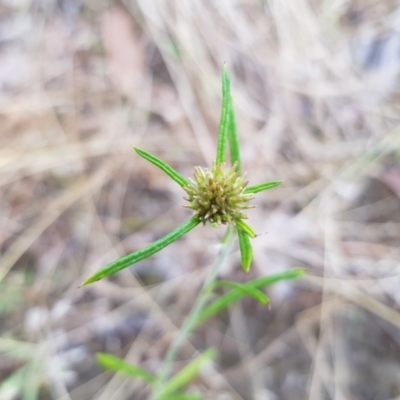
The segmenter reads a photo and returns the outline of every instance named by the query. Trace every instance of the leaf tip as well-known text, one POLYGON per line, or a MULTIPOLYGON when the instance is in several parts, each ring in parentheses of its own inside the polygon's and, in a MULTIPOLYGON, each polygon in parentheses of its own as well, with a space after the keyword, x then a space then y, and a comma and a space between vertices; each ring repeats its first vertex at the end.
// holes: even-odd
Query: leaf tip
MULTIPOLYGON (((222 71, 223 82, 228 85, 230 84, 230 75, 229 70, 226 63, 224 63, 222 71)), ((231 97, 231 96, 229 92, 229 101, 231 97)))
POLYGON ((86 286, 99 280, 101 280, 93 277, 93 276, 92 276, 88 278, 77 287, 80 288, 86 286))
POLYGON ((243 265, 242 263, 242 268, 245 273, 248 274, 250 270, 250 264, 246 265, 243 265))
POLYGON ((249 273, 252 262, 252 253, 251 244, 250 247, 248 250, 248 253, 245 257, 243 253, 242 256, 242 267, 243 271, 247 274, 249 273))
POLYGON ((270 303, 270 300, 268 296, 265 296, 265 297, 262 301, 263 304, 266 305, 270 303))

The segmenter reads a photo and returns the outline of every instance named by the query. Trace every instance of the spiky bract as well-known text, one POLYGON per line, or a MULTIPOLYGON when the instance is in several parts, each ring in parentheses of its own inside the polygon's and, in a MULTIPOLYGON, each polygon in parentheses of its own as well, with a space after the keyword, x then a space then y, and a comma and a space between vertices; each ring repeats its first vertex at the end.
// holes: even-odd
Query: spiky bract
POLYGON ((247 202, 255 197, 251 194, 245 194, 244 191, 248 183, 244 179, 236 170, 237 166, 236 162, 229 171, 225 171, 225 163, 217 165, 214 162, 211 171, 200 167, 195 167, 194 180, 189 178, 189 185, 184 188, 188 195, 185 199, 190 203, 184 207, 191 208, 204 224, 208 221, 212 224, 234 224, 235 221, 247 218, 243 210, 254 207, 247 202))

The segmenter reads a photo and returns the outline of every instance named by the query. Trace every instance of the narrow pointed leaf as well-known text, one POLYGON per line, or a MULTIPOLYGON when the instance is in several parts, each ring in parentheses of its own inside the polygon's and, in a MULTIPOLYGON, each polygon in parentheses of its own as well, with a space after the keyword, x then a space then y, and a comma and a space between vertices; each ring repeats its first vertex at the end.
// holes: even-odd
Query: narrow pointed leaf
POLYGON ((125 374, 135 378, 139 378, 145 382, 151 384, 156 381, 156 377, 151 374, 145 370, 137 366, 129 364, 124 360, 107 353, 97 353, 97 360, 100 366, 106 369, 111 370, 125 374))
POLYGON ((28 366, 27 364, 16 371, 12 373, 3 379, 0 383, 0 395, 11 399, 14 398, 21 398, 20 395, 24 388, 24 382, 26 382, 28 366), (15 397, 6 397, 7 393, 13 393, 15 397))
POLYGON ((261 303, 265 305, 269 302, 269 298, 261 291, 247 284, 242 284, 237 282, 229 281, 219 281, 215 282, 215 287, 222 286, 226 286, 241 291, 246 295, 248 295, 254 298, 261 303))
MULTIPOLYGON (((235 289, 230 292, 220 297, 205 308, 198 318, 197 325, 203 322, 224 309, 245 295, 242 290, 235 289)), ((299 268, 276 274, 270 276, 262 277, 255 279, 247 283, 248 286, 258 289, 262 289, 266 286, 270 285, 279 281, 293 279, 298 278, 304 275, 304 270, 299 268)))
POLYGON ((192 381, 199 374, 200 370, 204 364, 210 361, 215 358, 216 352, 214 348, 209 348, 197 358, 191 362, 167 382, 156 396, 156 400, 163 400, 169 397, 174 393, 178 391, 184 387, 192 381))
POLYGON ((138 154, 145 159, 158 167, 162 170, 176 182, 182 187, 186 187, 188 185, 188 181, 186 179, 170 166, 166 163, 160 159, 153 155, 147 152, 146 151, 136 147, 133 147, 134 149, 137 153, 138 154))
POLYGON ((238 229, 244 231, 246 234, 252 238, 255 238, 256 234, 252 227, 246 223, 242 220, 241 219, 237 219, 235 222, 236 225, 238 229))
POLYGON ((83 282, 82 286, 89 284, 102 279, 115 273, 152 255, 172 243, 197 226, 200 222, 198 218, 194 215, 191 219, 162 238, 154 242, 148 246, 116 260, 98 271, 83 282))
POLYGON ((225 162, 226 154, 226 144, 228 133, 230 126, 230 97, 231 99, 230 90, 230 79, 228 71, 226 66, 224 65, 222 75, 222 106, 220 123, 219 130, 217 149, 216 162, 217 165, 225 162))
POLYGON ((277 186, 284 182, 282 181, 284 180, 279 180, 275 181, 271 181, 260 184, 247 187, 244 192, 246 194, 253 194, 257 193, 261 191, 267 190, 277 186))
POLYGON ((43 358, 37 357, 37 356, 26 366, 28 367, 23 384, 23 389, 22 400, 39 400, 40 396, 40 391, 42 384, 40 378, 45 372, 45 368, 43 364, 43 358))
POLYGON ((39 397, 39 389, 40 381, 39 376, 32 376, 32 371, 30 371, 30 363, 18 369, 16 372, 15 372, 4 378, 0 383, 0 398, 3 399, 24 399, 29 392, 33 395, 35 400, 39 397), (12 397, 9 395, 12 394, 12 397))
POLYGON ((241 261, 244 272, 249 272, 251 263, 252 261, 252 247, 250 241, 249 235, 244 231, 242 229, 238 229, 239 246, 241 255, 241 261))
POLYGON ((34 358, 35 354, 35 347, 33 344, 23 341, 16 340, 11 338, 12 337, 0 337, 0 354, 9 358, 28 361, 34 358))
POLYGON ((238 134, 237 129, 236 119, 233 100, 231 95, 230 102, 230 113, 229 124, 228 137, 230 149, 231 165, 237 164, 236 171, 241 172, 241 166, 240 147, 238 134))

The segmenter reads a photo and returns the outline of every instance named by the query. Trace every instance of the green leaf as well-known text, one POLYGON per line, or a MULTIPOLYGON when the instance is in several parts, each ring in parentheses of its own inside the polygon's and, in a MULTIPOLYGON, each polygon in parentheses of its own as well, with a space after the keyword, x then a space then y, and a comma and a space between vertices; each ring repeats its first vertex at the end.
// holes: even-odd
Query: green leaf
POLYGON ((153 155, 147 152, 146 151, 136 147, 133 147, 136 152, 142 157, 153 164, 160 168, 162 170, 176 182, 182 187, 184 187, 188 186, 189 182, 181 175, 175 170, 166 163, 160 159, 153 155))
POLYGON ((23 385, 23 400, 38 400, 40 396, 40 388, 43 384, 42 379, 44 372, 43 357, 35 356, 27 366, 26 374, 23 385))
POLYGON ((236 171, 241 171, 241 166, 240 147, 237 129, 236 119, 233 100, 231 95, 230 102, 230 112, 228 137, 230 148, 231 165, 237 164, 236 171))
POLYGON ((202 395, 197 393, 174 393, 172 396, 164 397, 163 397, 159 400, 202 400, 202 395))
POLYGON ((255 238, 256 234, 252 227, 246 223, 242 220, 241 219, 237 219, 235 222, 236 225, 238 229, 244 231, 246 234, 252 238, 255 238))
POLYGON ((250 296, 254 298, 261 303, 265 305, 269 302, 269 298, 261 291, 260 290, 253 287, 247 283, 246 284, 242 284, 237 282, 229 281, 216 281, 214 285, 214 287, 223 286, 227 286, 237 290, 241 291, 245 294, 250 296))
POLYGON ((20 394, 21 395, 24 390, 27 380, 27 375, 28 365, 25 365, 13 373, 3 380, 0 384, 0 398, 11 399, 21 398, 20 394))
POLYGON ((277 186, 284 182, 282 181, 284 180, 279 180, 275 181, 271 181, 256 185, 251 186, 246 188, 244 192, 246 194, 253 194, 257 193, 261 191, 267 190, 277 186))
POLYGON ((191 217, 191 219, 162 238, 154 242, 148 246, 116 260, 98 271, 83 282, 81 286, 89 284, 102 279, 130 266, 131 265, 151 256, 152 255, 172 243, 197 226, 200 222, 197 216, 191 217))
POLYGON ((241 255, 241 261, 244 272, 249 272, 252 259, 253 255, 252 254, 252 247, 250 241, 249 235, 244 231, 242 229, 238 229, 239 246, 241 255))
POLYGON ((151 374, 145 370, 137 366, 128 363, 122 359, 107 353, 96 353, 97 361, 103 368, 126 374, 133 377, 142 379, 145 382, 151 384, 156 381, 156 377, 151 374))
POLYGON ((0 384, 0 399, 16 399, 16 398, 24 400, 39 400, 40 388, 43 384, 43 358, 40 359, 36 358, 7 377, 0 384))
POLYGON ((17 340, 5 336, 0 338, 0 354, 12 358, 23 360, 27 360, 28 361, 34 358, 35 354, 35 346, 30 343, 17 340))
MULTIPOLYGON (((220 297, 204 309, 200 315, 197 324, 201 323, 212 316, 221 311, 234 302, 240 299, 245 294, 242 290, 235 289, 230 292, 220 297)), ((279 281, 293 279, 301 277, 304 273, 304 269, 295 269, 269 276, 257 278, 247 283, 248 286, 257 289, 261 289, 266 286, 270 285, 279 281)))
POLYGON ((191 382, 199 373, 201 368, 206 363, 210 361, 215 358, 216 352, 214 348, 209 348, 197 358, 191 362, 167 382, 164 386, 159 392, 156 397, 157 400, 164 400, 169 397, 176 398, 171 394, 173 394, 181 389, 191 382))
POLYGON ((230 79, 228 71, 226 66, 224 64, 222 75, 222 106, 220 123, 217 148, 216 163, 218 165, 225 162, 226 152, 226 144, 228 133, 230 126, 230 97, 230 79))

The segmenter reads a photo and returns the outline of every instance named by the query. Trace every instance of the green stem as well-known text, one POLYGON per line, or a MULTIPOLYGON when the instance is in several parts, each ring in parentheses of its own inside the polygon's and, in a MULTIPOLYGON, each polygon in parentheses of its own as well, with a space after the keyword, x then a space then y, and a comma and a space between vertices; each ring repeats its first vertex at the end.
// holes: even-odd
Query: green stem
POLYGON ((180 348, 197 325, 198 320, 201 313, 205 307, 212 293, 210 290, 211 285, 215 282, 219 271, 221 267, 231 250, 234 242, 235 234, 235 230, 233 226, 229 226, 220 251, 217 258, 213 264, 194 305, 184 322, 182 327, 169 348, 163 362, 159 377, 158 383, 150 400, 156 400, 159 393, 162 387, 168 379, 176 356, 180 348))

